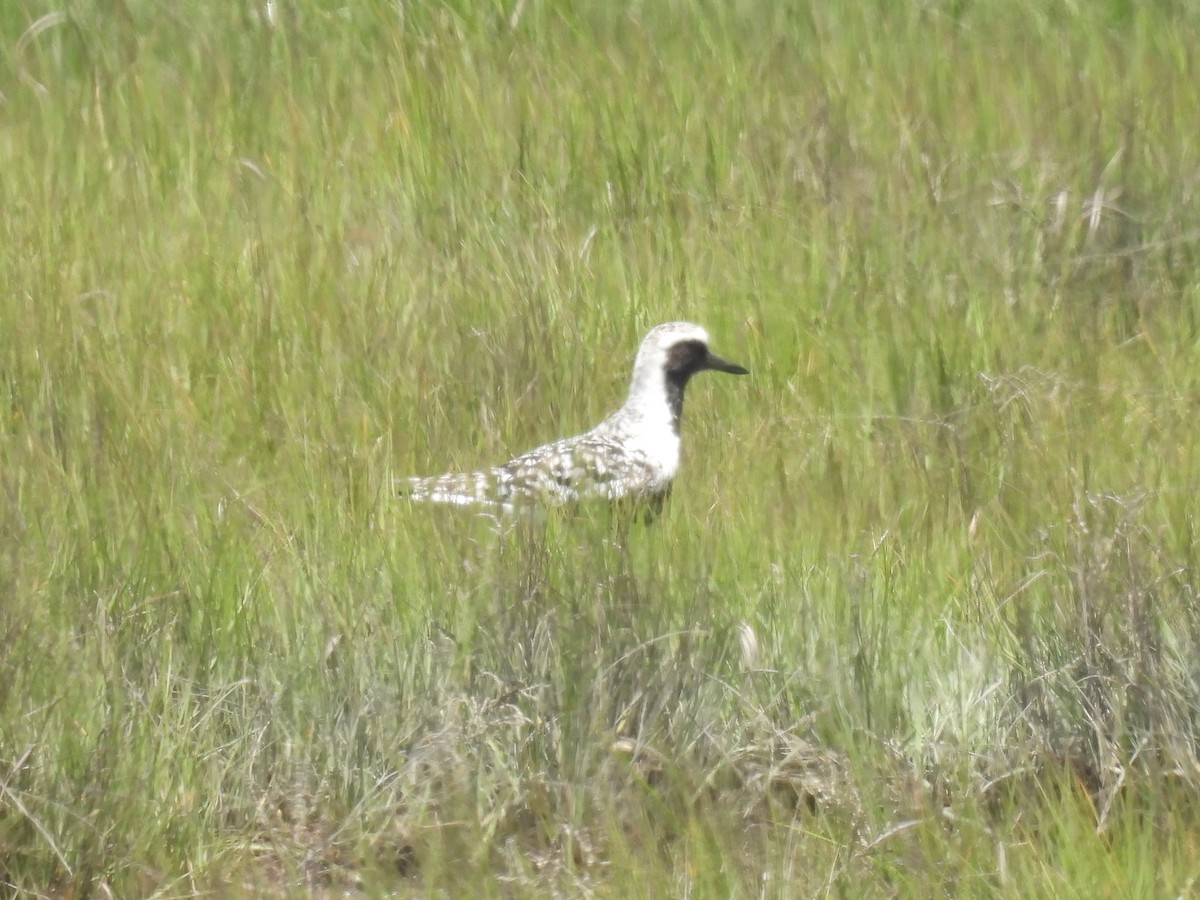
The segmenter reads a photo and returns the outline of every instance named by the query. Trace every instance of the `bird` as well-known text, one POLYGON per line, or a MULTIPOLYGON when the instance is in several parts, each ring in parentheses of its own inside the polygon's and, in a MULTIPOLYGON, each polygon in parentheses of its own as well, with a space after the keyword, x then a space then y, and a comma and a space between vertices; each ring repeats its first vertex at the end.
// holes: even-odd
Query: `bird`
POLYGON ((587 432, 548 443, 496 466, 476 471, 399 479, 398 491, 413 501, 463 506, 508 513, 523 507, 558 507, 593 498, 619 503, 646 502, 648 510, 658 511, 669 492, 680 461, 680 425, 685 387, 692 376, 706 369, 736 375, 749 375, 747 368, 716 355, 709 350, 709 334, 701 325, 677 320, 655 326, 644 337, 636 354, 628 395, 621 407, 587 432))

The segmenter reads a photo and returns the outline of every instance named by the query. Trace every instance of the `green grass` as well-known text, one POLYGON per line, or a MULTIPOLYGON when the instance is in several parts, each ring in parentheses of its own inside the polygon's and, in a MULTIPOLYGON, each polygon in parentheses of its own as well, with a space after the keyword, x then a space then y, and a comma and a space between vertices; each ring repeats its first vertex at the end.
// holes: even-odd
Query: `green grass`
POLYGON ((16 1, 0 11, 0 885, 15 896, 373 896, 1188 896, 1200 880, 1200 612, 1195 503, 1200 473, 1200 141, 1199 17, 1183 3, 933 3, 820 8, 762 2, 338 4, 232 4, 16 1), (483 464, 590 425, 621 401, 636 344, 649 325, 680 317, 702 322, 751 378, 700 377, 689 390, 682 475, 662 516, 618 546, 603 510, 495 532, 468 514, 412 508, 392 495, 393 477, 483 464))

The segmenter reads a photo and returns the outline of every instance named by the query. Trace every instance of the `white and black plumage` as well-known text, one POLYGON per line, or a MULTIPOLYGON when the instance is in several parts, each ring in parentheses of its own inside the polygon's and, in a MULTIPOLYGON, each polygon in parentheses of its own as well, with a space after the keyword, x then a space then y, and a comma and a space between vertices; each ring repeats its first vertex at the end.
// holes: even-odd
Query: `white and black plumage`
POLYGON ((708 369, 739 375, 748 374, 748 369, 712 354, 708 348, 709 335, 701 326, 686 322, 674 322, 657 325, 644 337, 636 356, 628 398, 619 410, 585 433, 546 444, 498 466, 474 472, 399 479, 400 492, 417 501, 510 510, 519 506, 558 506, 584 499, 637 500, 662 503, 678 467, 680 452, 680 423, 685 385, 695 373, 708 369))

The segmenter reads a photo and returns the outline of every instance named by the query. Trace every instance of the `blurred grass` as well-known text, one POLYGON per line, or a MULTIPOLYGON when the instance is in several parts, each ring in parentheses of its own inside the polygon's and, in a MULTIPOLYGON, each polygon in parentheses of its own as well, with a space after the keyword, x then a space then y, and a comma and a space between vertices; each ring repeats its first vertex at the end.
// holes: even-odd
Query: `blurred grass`
POLYGON ((1198 657, 1195 550, 1198 188, 1196 14, 1183 4, 941 3, 814 8, 791 4, 255 4, 21 3, 0 10, 0 274, 0 879, 13 894, 364 893, 702 895, 1187 895, 1195 885, 1198 657), (391 496, 392 476, 483 464, 590 425, 621 400, 636 342, 651 324, 681 317, 705 323, 718 351, 751 367, 752 379, 699 378, 689 392, 682 477, 662 518, 620 550, 602 513, 498 534, 469 517, 409 508, 391 496))

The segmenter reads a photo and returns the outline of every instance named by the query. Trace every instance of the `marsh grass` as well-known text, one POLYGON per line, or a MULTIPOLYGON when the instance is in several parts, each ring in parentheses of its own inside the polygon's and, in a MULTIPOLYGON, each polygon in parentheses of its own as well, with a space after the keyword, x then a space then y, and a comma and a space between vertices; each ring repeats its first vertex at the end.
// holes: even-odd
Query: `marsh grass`
POLYGON ((34 896, 333 895, 899 896, 1185 896, 1196 889, 1199 628, 1196 599, 1198 96, 1195 14, 1168 4, 877 4, 811 10, 786 4, 156 4, 10 3, 0 13, 0 206, 0 880, 9 894, 34 896), (593 423, 622 399, 636 342, 652 323, 697 319, 751 378, 700 377, 689 389, 682 474, 660 519, 625 531, 603 509, 506 524, 398 501, 394 477, 484 464, 593 423))

